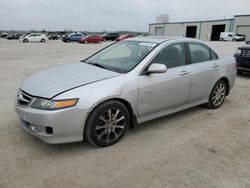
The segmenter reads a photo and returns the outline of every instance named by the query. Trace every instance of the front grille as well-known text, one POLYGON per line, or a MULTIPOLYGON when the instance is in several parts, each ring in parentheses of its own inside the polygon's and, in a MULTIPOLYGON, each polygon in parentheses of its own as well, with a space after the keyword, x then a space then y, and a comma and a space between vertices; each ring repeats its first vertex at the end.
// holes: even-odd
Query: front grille
POLYGON ((21 90, 19 90, 17 97, 17 103, 20 105, 26 106, 32 101, 33 97, 25 92, 21 90))
POLYGON ((245 57, 250 57, 250 50, 242 50, 242 56, 245 57))

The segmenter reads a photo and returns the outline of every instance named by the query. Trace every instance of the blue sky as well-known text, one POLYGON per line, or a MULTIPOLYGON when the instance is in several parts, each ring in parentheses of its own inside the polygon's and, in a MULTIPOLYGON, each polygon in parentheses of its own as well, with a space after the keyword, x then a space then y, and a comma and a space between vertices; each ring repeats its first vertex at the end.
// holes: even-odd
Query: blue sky
POLYGON ((250 14, 250 4, 249 0, 237 0, 232 1, 228 0, 206 1, 196 0, 143 0, 139 1, 133 0, 0 0, 0 30, 11 30, 15 29, 20 30, 40 29, 53 30, 60 30, 69 29, 76 30, 101 31, 106 30, 110 31, 121 30, 144 31, 148 31, 148 24, 156 21, 157 14, 170 14, 170 21, 185 21, 214 19, 231 18, 235 15, 240 14, 250 14))

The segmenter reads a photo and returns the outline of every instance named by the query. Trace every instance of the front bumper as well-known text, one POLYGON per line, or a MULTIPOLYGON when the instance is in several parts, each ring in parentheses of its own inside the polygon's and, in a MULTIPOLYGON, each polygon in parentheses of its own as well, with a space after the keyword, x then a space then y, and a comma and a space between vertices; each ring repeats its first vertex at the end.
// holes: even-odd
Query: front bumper
POLYGON ((16 111, 19 117, 19 122, 22 128, 31 134, 36 136, 43 140, 44 142, 53 144, 73 142, 82 141, 83 137, 84 123, 87 116, 86 111, 75 107, 58 110, 40 110, 31 108, 27 106, 27 107, 20 106, 16 103, 16 111))

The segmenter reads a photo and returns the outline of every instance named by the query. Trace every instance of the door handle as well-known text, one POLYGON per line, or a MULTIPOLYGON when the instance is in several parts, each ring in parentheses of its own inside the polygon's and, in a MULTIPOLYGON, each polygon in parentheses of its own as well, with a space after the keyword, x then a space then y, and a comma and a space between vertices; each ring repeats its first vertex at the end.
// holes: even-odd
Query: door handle
POLYGON ((220 66, 217 64, 212 64, 214 65, 211 67, 215 68, 220 66))
POLYGON ((188 75, 190 73, 187 71, 181 71, 179 75, 181 76, 188 75))

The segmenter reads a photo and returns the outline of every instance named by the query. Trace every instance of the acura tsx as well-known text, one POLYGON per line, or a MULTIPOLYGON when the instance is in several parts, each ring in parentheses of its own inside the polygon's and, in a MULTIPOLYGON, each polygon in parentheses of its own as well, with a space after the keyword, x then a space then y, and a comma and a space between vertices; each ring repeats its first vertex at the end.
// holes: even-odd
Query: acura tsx
POLYGON ((22 128, 48 143, 62 143, 86 140, 92 145, 101 147, 113 145, 122 138, 128 127, 182 110, 198 105, 204 104, 211 109, 215 109, 221 106, 234 85, 236 74, 236 65, 234 57, 222 57, 204 42, 196 39, 173 37, 136 37, 112 44, 78 63, 62 65, 39 72, 29 77, 23 81, 17 94, 16 109, 22 128))

